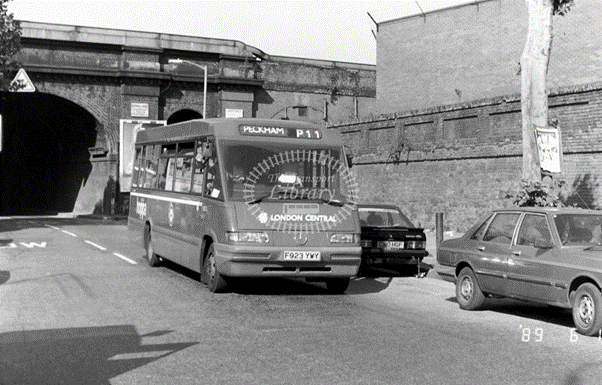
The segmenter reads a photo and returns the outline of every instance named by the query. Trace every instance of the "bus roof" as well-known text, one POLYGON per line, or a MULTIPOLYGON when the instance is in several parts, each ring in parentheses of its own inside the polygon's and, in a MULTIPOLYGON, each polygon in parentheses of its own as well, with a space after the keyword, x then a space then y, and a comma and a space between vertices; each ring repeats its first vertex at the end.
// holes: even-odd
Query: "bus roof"
POLYGON ((342 143, 340 133, 334 129, 329 129, 310 123, 297 121, 269 119, 237 118, 215 118, 211 119, 197 119, 169 125, 145 129, 137 134, 136 144, 160 142, 173 142, 185 140, 204 135, 213 135, 221 139, 238 139, 254 141, 292 142, 303 144, 342 143), (309 130, 318 130, 321 134, 321 139, 313 139, 255 135, 241 135, 239 127, 244 125, 258 127, 266 127, 287 128, 309 130))

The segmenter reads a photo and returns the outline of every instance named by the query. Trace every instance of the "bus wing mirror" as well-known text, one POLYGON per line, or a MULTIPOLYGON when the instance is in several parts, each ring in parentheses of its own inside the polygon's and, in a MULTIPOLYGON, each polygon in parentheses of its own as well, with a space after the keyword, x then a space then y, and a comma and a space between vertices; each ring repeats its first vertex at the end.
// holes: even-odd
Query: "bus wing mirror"
POLYGON ((346 154, 347 163, 349 168, 351 168, 353 164, 353 156, 350 154, 346 154))

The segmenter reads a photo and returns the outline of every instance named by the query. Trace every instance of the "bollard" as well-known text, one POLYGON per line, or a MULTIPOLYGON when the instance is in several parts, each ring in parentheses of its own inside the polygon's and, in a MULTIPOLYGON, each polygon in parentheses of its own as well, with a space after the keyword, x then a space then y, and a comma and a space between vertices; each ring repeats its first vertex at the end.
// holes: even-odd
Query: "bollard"
POLYGON ((443 217, 443 214, 443 212, 436 213, 436 246, 437 250, 439 248, 440 244, 443 240, 444 234, 443 217))

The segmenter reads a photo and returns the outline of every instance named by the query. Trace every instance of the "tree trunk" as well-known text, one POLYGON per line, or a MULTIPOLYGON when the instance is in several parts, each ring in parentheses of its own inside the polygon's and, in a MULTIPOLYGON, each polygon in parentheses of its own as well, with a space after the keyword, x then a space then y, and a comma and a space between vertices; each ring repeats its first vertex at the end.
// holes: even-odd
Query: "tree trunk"
POLYGON ((551 0, 526 0, 529 18, 527 40, 520 60, 521 68, 521 98, 523 153, 523 161, 522 178, 529 182, 541 182, 541 172, 537 148, 535 132, 535 127, 546 127, 548 118, 548 101, 546 89, 546 80, 550 54, 551 50, 553 5, 551 0))

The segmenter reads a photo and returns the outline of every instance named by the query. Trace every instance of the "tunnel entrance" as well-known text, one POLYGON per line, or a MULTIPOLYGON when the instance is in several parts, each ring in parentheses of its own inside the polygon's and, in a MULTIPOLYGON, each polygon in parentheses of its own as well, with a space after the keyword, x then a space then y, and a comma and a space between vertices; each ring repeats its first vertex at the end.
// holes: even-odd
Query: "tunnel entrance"
POLYGON ((72 212, 80 190, 86 183, 92 169, 88 148, 95 146, 97 133, 96 129, 97 121, 89 112, 71 101, 50 94, 38 93, 21 93, 1 92, 0 97, 0 109, 3 127, 3 145, 0 154, 0 215, 26 215, 55 214, 61 212, 72 212))
POLYGON ((182 122, 195 119, 201 119, 203 118, 202 114, 190 109, 185 109, 177 111, 170 116, 167 121, 167 124, 170 124, 182 122))

